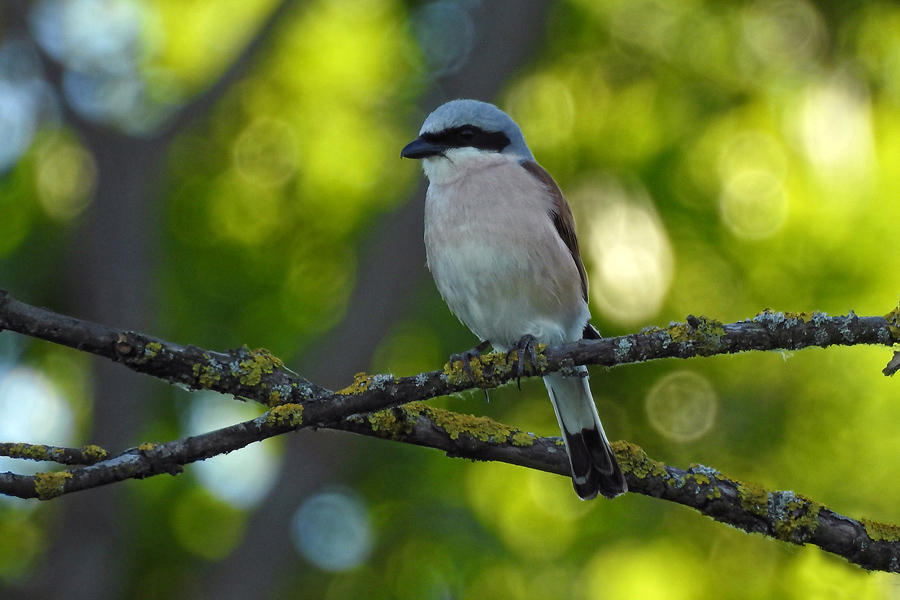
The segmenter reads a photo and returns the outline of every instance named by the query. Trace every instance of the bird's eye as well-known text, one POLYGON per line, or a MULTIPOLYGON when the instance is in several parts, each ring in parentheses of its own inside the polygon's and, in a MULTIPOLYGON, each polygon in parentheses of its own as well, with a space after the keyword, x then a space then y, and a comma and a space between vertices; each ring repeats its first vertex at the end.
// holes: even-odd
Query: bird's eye
POLYGON ((476 136, 475 130, 471 128, 466 127, 459 130, 457 134, 458 140, 462 142, 467 143, 471 142, 476 136))

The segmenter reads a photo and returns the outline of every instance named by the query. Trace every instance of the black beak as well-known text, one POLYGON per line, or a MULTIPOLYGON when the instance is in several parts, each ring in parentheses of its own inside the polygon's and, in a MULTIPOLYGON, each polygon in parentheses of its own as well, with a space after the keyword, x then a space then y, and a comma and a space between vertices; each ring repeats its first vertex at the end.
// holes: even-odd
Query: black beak
POLYGON ((403 158, 418 159, 422 159, 434 156, 442 155, 447 148, 444 146, 425 141, 421 138, 417 138, 405 146, 401 151, 400 156, 403 158))

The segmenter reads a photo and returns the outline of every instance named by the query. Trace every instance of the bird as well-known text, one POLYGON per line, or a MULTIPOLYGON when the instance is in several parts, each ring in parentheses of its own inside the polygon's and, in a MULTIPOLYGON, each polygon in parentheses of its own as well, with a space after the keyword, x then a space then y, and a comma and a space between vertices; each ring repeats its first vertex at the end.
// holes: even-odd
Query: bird
MULTIPOLYGON (((590 323, 587 276, 579 253, 573 214, 557 183, 536 161, 518 124, 506 113, 493 104, 471 99, 456 99, 441 105, 427 116, 416 138, 403 148, 400 157, 419 160, 428 181, 424 214, 424 236, 427 266, 446 305, 481 341, 476 347, 460 356, 471 378, 469 361, 488 348, 517 355, 520 377, 526 355, 535 365, 535 344, 553 345, 601 336, 590 323)), ((555 371, 543 377, 558 420, 567 453, 574 490, 583 501, 595 498, 598 494, 611 499, 627 491, 626 481, 602 426, 590 391, 587 368, 579 365, 565 375, 555 371)))

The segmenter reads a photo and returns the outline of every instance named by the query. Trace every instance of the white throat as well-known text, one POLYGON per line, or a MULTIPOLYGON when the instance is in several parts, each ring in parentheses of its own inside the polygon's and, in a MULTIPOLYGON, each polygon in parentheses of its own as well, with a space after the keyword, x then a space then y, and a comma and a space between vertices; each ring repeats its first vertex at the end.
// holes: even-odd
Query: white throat
POLYGON ((432 185, 444 185, 483 169, 519 161, 517 156, 481 150, 469 147, 447 149, 443 156, 435 156, 424 159, 422 165, 424 173, 432 185))

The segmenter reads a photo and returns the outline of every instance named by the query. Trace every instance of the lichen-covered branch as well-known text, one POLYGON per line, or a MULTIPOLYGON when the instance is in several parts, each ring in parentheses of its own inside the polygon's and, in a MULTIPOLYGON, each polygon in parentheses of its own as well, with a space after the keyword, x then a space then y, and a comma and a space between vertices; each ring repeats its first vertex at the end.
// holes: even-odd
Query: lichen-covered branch
MULTIPOLYGON (((624 470, 630 491, 680 504, 733 527, 797 545, 812 544, 869 570, 900 572, 900 527, 842 516, 816 501, 790 491, 772 491, 728 477, 714 469, 696 464, 685 470, 650 459, 638 446, 619 441, 612 445, 624 470)), ((417 402, 372 414, 354 415, 332 428, 340 430, 438 449, 453 457, 504 462, 568 477, 568 464, 560 438, 541 438, 484 417, 462 415, 417 402)), ((296 429, 304 414, 297 405, 278 406, 258 418, 198 436, 161 444, 145 444, 89 466, 67 471, 43 473, 32 476, 0 473, 0 490, 11 496, 46 499, 131 478, 142 478, 165 473, 177 475, 185 464, 243 447, 250 443, 296 429)))
MULTIPOLYGON (((270 408, 261 417, 201 435, 163 443, 146 443, 114 456, 92 445, 79 449, 8 443, 0 444, 0 455, 88 466, 30 476, 0 472, 0 493, 13 496, 46 499, 123 480, 181 472, 184 465, 241 448, 256 441, 305 427, 325 427, 439 449, 454 457, 499 461, 568 476, 567 460, 560 439, 538 437, 483 417, 465 416, 428 406, 420 401, 476 387, 495 387, 516 379, 516 371, 504 353, 487 354, 472 364, 473 383, 458 363, 411 377, 358 374, 348 388, 333 392, 286 371, 279 360, 265 351, 245 348, 222 353, 176 344, 134 332, 118 330, 67 317, 22 303, 0 290, 0 329, 50 341, 108 358, 131 369, 191 390, 208 389, 257 401, 270 408)), ((773 491, 735 481, 710 468, 695 465, 685 471, 649 459, 639 447, 619 441, 613 444, 627 477, 630 491, 682 504, 729 525, 795 544, 815 544, 867 569, 900 572, 900 527, 847 518, 793 492, 773 491)), ((752 319, 726 325, 708 319, 689 316, 686 322, 626 336, 573 343, 540 350, 538 365, 527 367, 529 376, 570 369, 576 364, 613 366, 665 358, 684 358, 758 350, 795 350, 812 346, 871 344, 891 346, 900 342, 900 306, 883 317, 829 316, 819 313, 790 314, 765 311, 752 319)))
MULTIPOLYGON (((733 479, 710 467, 695 464, 684 470, 651 459, 636 445, 619 441, 611 443, 625 474, 630 491, 683 505, 730 526, 796 545, 813 544, 868 570, 900 572, 900 527, 866 520, 856 520, 837 513, 820 503, 790 491, 772 491, 733 479)), ((540 438, 486 418, 461 415, 419 403, 413 404, 372 414, 354 416, 335 428, 443 450, 448 456, 479 460, 499 461, 569 477, 569 468, 561 438, 540 438)))
POLYGON ((79 448, 70 448, 39 444, 17 443, 0 442, 0 456, 38 461, 45 461, 54 462, 65 465, 87 465, 94 464, 108 458, 109 454, 106 450, 94 445, 90 445, 79 448))
MULTIPOLYGON (((473 364, 474 383, 457 362, 441 370, 400 378, 389 375, 358 375, 352 385, 333 396, 330 391, 283 369, 281 361, 266 351, 243 348, 222 353, 169 342, 139 333, 111 328, 62 315, 18 301, 0 289, 0 331, 7 330, 74 348, 118 362, 130 369, 191 390, 211 390, 253 400, 268 406, 290 403, 303 404, 316 425, 334 423, 351 414, 367 412, 480 387, 497 387, 517 378, 516 369, 503 353, 487 354, 473 364), (328 396, 329 403, 318 403, 328 396)), ((761 350, 795 350, 816 346, 871 344, 891 346, 900 342, 900 306, 884 317, 828 316, 821 313, 777 313, 766 310, 752 319, 725 325, 710 319, 689 316, 686 324, 674 323, 666 328, 649 328, 639 333, 598 340, 587 340, 541 349, 537 366, 525 365, 529 377, 568 369, 575 365, 600 365, 610 367, 666 358, 687 358, 761 350)))
MULTIPOLYGON (((163 443, 145 443, 119 454, 80 468, 64 471, 41 473, 31 476, 0 472, 0 493, 21 498, 35 498, 44 500, 129 479, 140 479, 161 474, 180 474, 184 465, 242 448, 249 444, 297 429, 303 424, 303 408, 297 405, 288 404, 275 407, 257 418, 203 434, 163 443)), ((73 449, 66 449, 72 454, 78 451, 73 449)))

